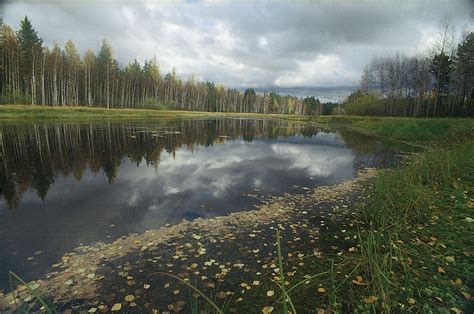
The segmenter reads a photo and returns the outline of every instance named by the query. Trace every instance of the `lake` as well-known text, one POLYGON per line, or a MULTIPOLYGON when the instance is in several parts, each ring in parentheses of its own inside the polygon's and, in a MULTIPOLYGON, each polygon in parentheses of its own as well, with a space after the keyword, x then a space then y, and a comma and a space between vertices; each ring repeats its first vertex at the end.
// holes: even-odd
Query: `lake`
POLYGON ((374 138, 348 131, 327 131, 312 125, 269 119, 198 119, 88 123, 0 124, 0 290, 8 287, 7 271, 12 270, 26 280, 38 279, 51 270, 51 265, 57 262, 63 254, 82 244, 89 245, 100 241, 109 242, 121 236, 200 217, 208 218, 251 209, 265 196, 282 194, 286 192, 301 193, 316 186, 334 184, 354 177, 358 169, 366 167, 391 167, 400 160, 398 150, 374 138))

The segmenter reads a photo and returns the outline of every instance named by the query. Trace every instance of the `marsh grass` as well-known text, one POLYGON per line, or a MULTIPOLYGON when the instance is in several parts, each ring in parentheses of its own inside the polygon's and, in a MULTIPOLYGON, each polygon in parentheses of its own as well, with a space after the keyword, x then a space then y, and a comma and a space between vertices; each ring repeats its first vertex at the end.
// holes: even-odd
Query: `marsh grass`
POLYGON ((472 140, 467 140, 460 143, 450 143, 442 148, 436 148, 413 160, 403 167, 380 173, 376 181, 372 195, 366 205, 361 208, 362 217, 368 227, 359 234, 361 253, 358 257, 369 280, 369 294, 375 296, 381 302, 373 302, 372 309, 391 312, 409 309, 419 311, 432 310, 441 306, 468 306, 456 287, 449 281, 458 278, 449 276, 464 276, 466 285, 472 285, 473 264, 465 261, 470 257, 460 255, 459 249, 473 251, 472 241, 453 249, 450 244, 457 238, 472 238, 473 227, 459 228, 463 224, 462 219, 472 214, 472 210, 465 205, 473 193, 474 179, 474 144, 472 140), (436 289, 439 294, 436 305, 429 291, 436 289), (464 264, 448 263, 443 258, 458 261, 464 264), (437 247, 430 248, 436 244, 445 249, 440 251, 437 247), (442 265, 442 269, 437 270, 437 265, 442 265), (452 269, 451 274, 443 269, 452 269), (456 192, 464 191, 456 197, 456 192), (452 200, 458 205, 453 207, 452 200))
POLYGON ((471 118, 438 118, 434 119, 414 118, 369 117, 349 116, 319 116, 310 118, 316 122, 336 126, 347 126, 351 129, 356 129, 370 133, 379 136, 387 137, 398 140, 411 141, 434 141, 436 142, 448 140, 458 140, 461 138, 468 137, 474 132, 474 120, 471 118))
MULTIPOLYGON (((55 313, 54 307, 46 302, 44 298, 42 298, 40 294, 39 294, 27 283, 19 276, 10 270, 8 274, 9 279, 9 283, 11 291, 14 291, 13 286, 13 279, 17 280, 20 283, 25 286, 28 291, 37 301, 41 306, 41 310, 49 314, 55 313)), ((17 301, 17 297, 15 293, 13 293, 12 297, 18 310, 22 312, 28 312, 31 310, 28 308, 22 308, 22 304, 18 304, 17 301)))
POLYGON ((142 109, 124 109, 116 108, 110 109, 94 107, 76 106, 58 107, 34 105, 0 105, 0 122, 23 122, 76 121, 97 121, 121 119, 174 119, 191 118, 214 117, 246 117, 269 118, 286 118, 292 120, 302 116, 275 114, 241 113, 225 112, 207 112, 176 110, 142 109))

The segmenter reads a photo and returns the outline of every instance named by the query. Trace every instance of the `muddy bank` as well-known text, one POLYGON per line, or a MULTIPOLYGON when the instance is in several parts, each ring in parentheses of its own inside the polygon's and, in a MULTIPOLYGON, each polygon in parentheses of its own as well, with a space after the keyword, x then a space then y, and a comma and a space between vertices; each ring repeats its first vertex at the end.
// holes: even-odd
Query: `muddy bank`
MULTIPOLYGON (((319 187, 304 194, 286 194, 280 197, 272 197, 251 211, 233 213, 222 217, 184 221, 178 224, 120 238, 110 244, 98 243, 93 246, 78 247, 74 252, 64 255, 61 261, 52 266, 58 271, 48 274, 44 279, 30 283, 36 294, 42 295, 53 304, 55 309, 61 311, 108 311, 117 309, 131 311, 154 310, 176 312, 188 312, 193 307, 203 307, 203 301, 179 281, 162 273, 171 274, 192 283, 221 305, 225 304, 230 312, 246 312, 245 308, 251 304, 257 308, 264 305, 270 306, 278 301, 277 287, 271 281, 278 273, 275 248, 275 229, 281 230, 285 260, 292 261, 287 271, 288 277, 306 275, 305 261, 308 257, 321 258, 327 255, 339 256, 347 253, 352 242, 346 241, 343 247, 334 237, 331 228, 340 231, 353 224, 350 213, 363 196, 364 182, 375 176, 375 170, 368 169, 358 173, 357 178, 334 186, 319 187)), ((35 299, 24 285, 20 285, 15 289, 16 303, 12 294, 0 296, 0 310, 13 310, 22 303, 22 308, 40 309, 35 299)))

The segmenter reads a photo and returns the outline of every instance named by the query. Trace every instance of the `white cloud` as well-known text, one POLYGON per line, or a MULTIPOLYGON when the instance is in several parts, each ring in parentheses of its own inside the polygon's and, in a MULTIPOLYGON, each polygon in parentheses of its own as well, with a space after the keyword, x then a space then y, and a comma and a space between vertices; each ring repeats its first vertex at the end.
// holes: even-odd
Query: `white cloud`
POLYGON ((315 59, 307 61, 298 61, 298 66, 294 71, 283 74, 276 78, 274 84, 278 86, 334 86, 339 84, 342 85, 346 85, 358 80, 359 76, 359 73, 348 69, 339 56, 334 54, 320 54, 315 59))
POLYGON ((410 54, 424 52, 432 45, 434 37, 439 30, 439 21, 446 16, 450 17, 459 31, 466 22, 472 27, 472 3, 468 0, 453 1, 445 0, 417 1, 339 2, 215 2, 211 1, 183 2, 149 2, 137 1, 129 3, 108 1, 104 2, 7 2, 0 5, 0 13, 5 22, 17 28, 21 19, 27 13, 46 44, 51 45, 56 42, 63 45, 70 37, 82 53, 88 48, 98 50, 102 38, 107 38, 113 46, 117 59, 123 64, 136 59, 141 62, 156 55, 164 73, 176 66, 178 75, 185 78, 193 74, 204 80, 211 80, 234 87, 252 86, 261 87, 276 85, 283 87, 298 86, 332 86, 357 85, 363 66, 376 54, 391 54, 397 52, 410 54))

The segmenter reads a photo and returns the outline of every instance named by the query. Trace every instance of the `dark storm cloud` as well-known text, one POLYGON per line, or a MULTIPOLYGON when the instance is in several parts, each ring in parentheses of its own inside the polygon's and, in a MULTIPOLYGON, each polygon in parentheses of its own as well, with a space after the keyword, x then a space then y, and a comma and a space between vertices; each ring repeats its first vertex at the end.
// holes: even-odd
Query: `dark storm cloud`
POLYGON ((48 46, 56 42, 63 45, 70 37, 82 53, 88 48, 97 50, 103 37, 107 38, 114 48, 116 56, 121 63, 126 63, 135 58, 140 61, 156 56, 164 72, 176 65, 178 74, 185 77, 195 74, 199 78, 212 80, 236 87, 251 86, 263 87, 268 86, 345 86, 358 84, 361 70, 373 55, 391 54, 397 51, 407 54, 426 53, 438 34, 440 21, 448 16, 459 32, 465 26, 472 28, 472 1, 402 1, 352 2, 346 1, 242 2, 204 2, 174 3, 153 1, 117 2, 74 1, 63 3, 51 1, 45 3, 25 2, 7 2, 2 8, 5 22, 16 27, 26 13, 48 46))

